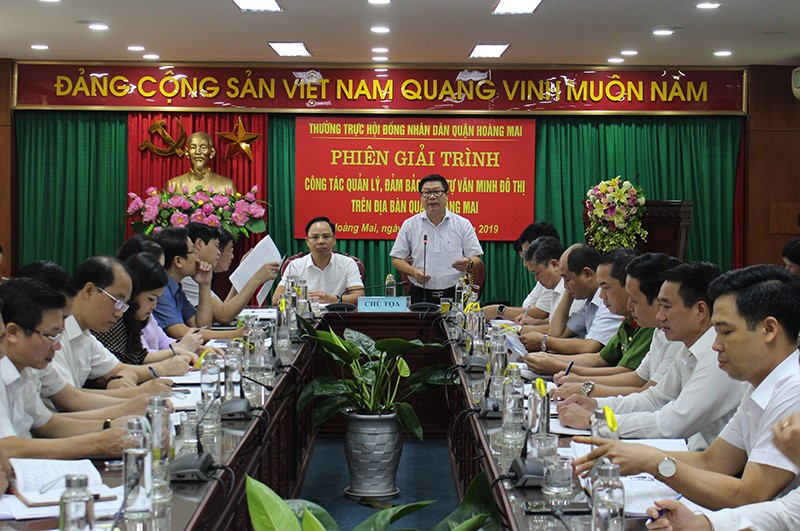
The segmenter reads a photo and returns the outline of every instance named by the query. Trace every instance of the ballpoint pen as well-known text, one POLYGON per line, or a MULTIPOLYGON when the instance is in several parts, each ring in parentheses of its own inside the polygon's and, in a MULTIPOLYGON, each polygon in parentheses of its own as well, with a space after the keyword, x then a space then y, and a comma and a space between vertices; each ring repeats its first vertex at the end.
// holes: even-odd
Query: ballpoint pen
POLYGON ((574 361, 570 361, 565 371, 564 376, 570 375, 569 374, 574 365, 574 361))
MULTIPOLYGON (((658 519, 664 516, 664 514, 669 510, 665 508, 663 508, 658 510, 657 516, 653 518, 647 518, 649 519, 645 522, 645 526, 652 523, 658 519)), ((679 500, 683 498, 683 494, 679 494, 672 499, 677 500, 679 500)))

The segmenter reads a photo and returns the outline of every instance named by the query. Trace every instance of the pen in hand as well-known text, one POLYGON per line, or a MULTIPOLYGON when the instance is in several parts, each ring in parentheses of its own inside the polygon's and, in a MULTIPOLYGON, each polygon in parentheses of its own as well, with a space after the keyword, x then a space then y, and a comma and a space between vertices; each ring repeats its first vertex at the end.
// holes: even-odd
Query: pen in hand
MULTIPOLYGON (((648 518, 644 525, 648 525, 654 522, 660 518, 664 516, 664 514, 669 510, 665 508, 663 508, 658 510, 657 516, 653 518, 648 518)), ((673 498, 673 499, 677 501, 683 498, 683 494, 678 494, 677 496, 673 498)))
POLYGON ((169 344, 169 348, 172 352, 174 357, 175 356, 179 356, 178 355, 176 351, 172 344, 169 344))
POLYGON ((574 361, 570 361, 565 371, 564 376, 568 376, 570 372, 574 365, 574 361))

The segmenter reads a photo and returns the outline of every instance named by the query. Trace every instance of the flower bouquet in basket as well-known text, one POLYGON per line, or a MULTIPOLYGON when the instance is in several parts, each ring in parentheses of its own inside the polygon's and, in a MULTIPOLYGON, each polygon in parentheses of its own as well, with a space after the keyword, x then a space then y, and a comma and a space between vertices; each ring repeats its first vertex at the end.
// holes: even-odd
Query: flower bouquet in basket
POLYGON ((255 186, 245 194, 228 190, 217 193, 213 189, 205 190, 199 185, 192 191, 185 187, 179 192, 172 187, 160 191, 154 187, 147 188, 144 199, 133 192, 127 193, 130 200, 127 210, 128 217, 133 219, 131 225, 133 231, 146 234, 156 233, 169 226, 183 227, 190 222, 197 222, 217 227, 223 227, 232 233, 237 240, 240 235, 247 237, 252 233, 261 233, 266 230, 264 201, 257 200, 256 195, 259 187, 255 186))
POLYGON ((587 198, 585 202, 589 223, 585 233, 588 244, 602 252, 622 247, 635 248, 639 241, 645 241, 648 233, 642 226, 641 220, 645 212, 645 197, 642 189, 635 186, 629 181, 622 181, 620 175, 612 179, 601 182, 587 191, 587 198))

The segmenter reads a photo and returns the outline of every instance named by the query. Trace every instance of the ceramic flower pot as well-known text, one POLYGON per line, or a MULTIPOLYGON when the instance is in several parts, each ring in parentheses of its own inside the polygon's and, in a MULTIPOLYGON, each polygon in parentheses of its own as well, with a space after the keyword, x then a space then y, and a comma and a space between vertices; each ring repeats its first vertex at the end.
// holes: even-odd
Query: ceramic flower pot
POLYGON ((396 486, 396 475, 402 451, 402 433, 394 414, 386 415, 367 415, 345 414, 346 419, 345 438, 345 453, 350 473, 350 486, 344 489, 346 496, 353 498, 371 497, 381 499, 391 499, 398 496, 399 490, 396 486))

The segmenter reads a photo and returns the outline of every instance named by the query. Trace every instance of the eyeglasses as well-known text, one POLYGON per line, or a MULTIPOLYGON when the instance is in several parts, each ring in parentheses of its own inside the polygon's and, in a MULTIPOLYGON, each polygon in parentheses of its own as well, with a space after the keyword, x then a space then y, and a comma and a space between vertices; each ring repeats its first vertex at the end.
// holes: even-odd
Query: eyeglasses
POLYGON ((129 304, 117 298, 102 288, 96 285, 97 289, 106 295, 114 301, 114 309, 123 313, 129 309, 129 304))
POLYGON ((317 241, 321 240, 328 241, 334 238, 332 234, 324 234, 322 235, 316 235, 308 236, 307 239, 313 241, 317 241))
POLYGON ((36 329, 20 323, 16 323, 19 327, 32 333, 36 333, 40 335, 52 343, 53 346, 60 342, 64 334, 64 329, 55 335, 47 334, 36 329))
POLYGON ((422 191, 421 194, 422 197, 427 198, 433 197, 438 198, 445 194, 446 193, 444 189, 439 189, 437 190, 430 190, 422 191))

